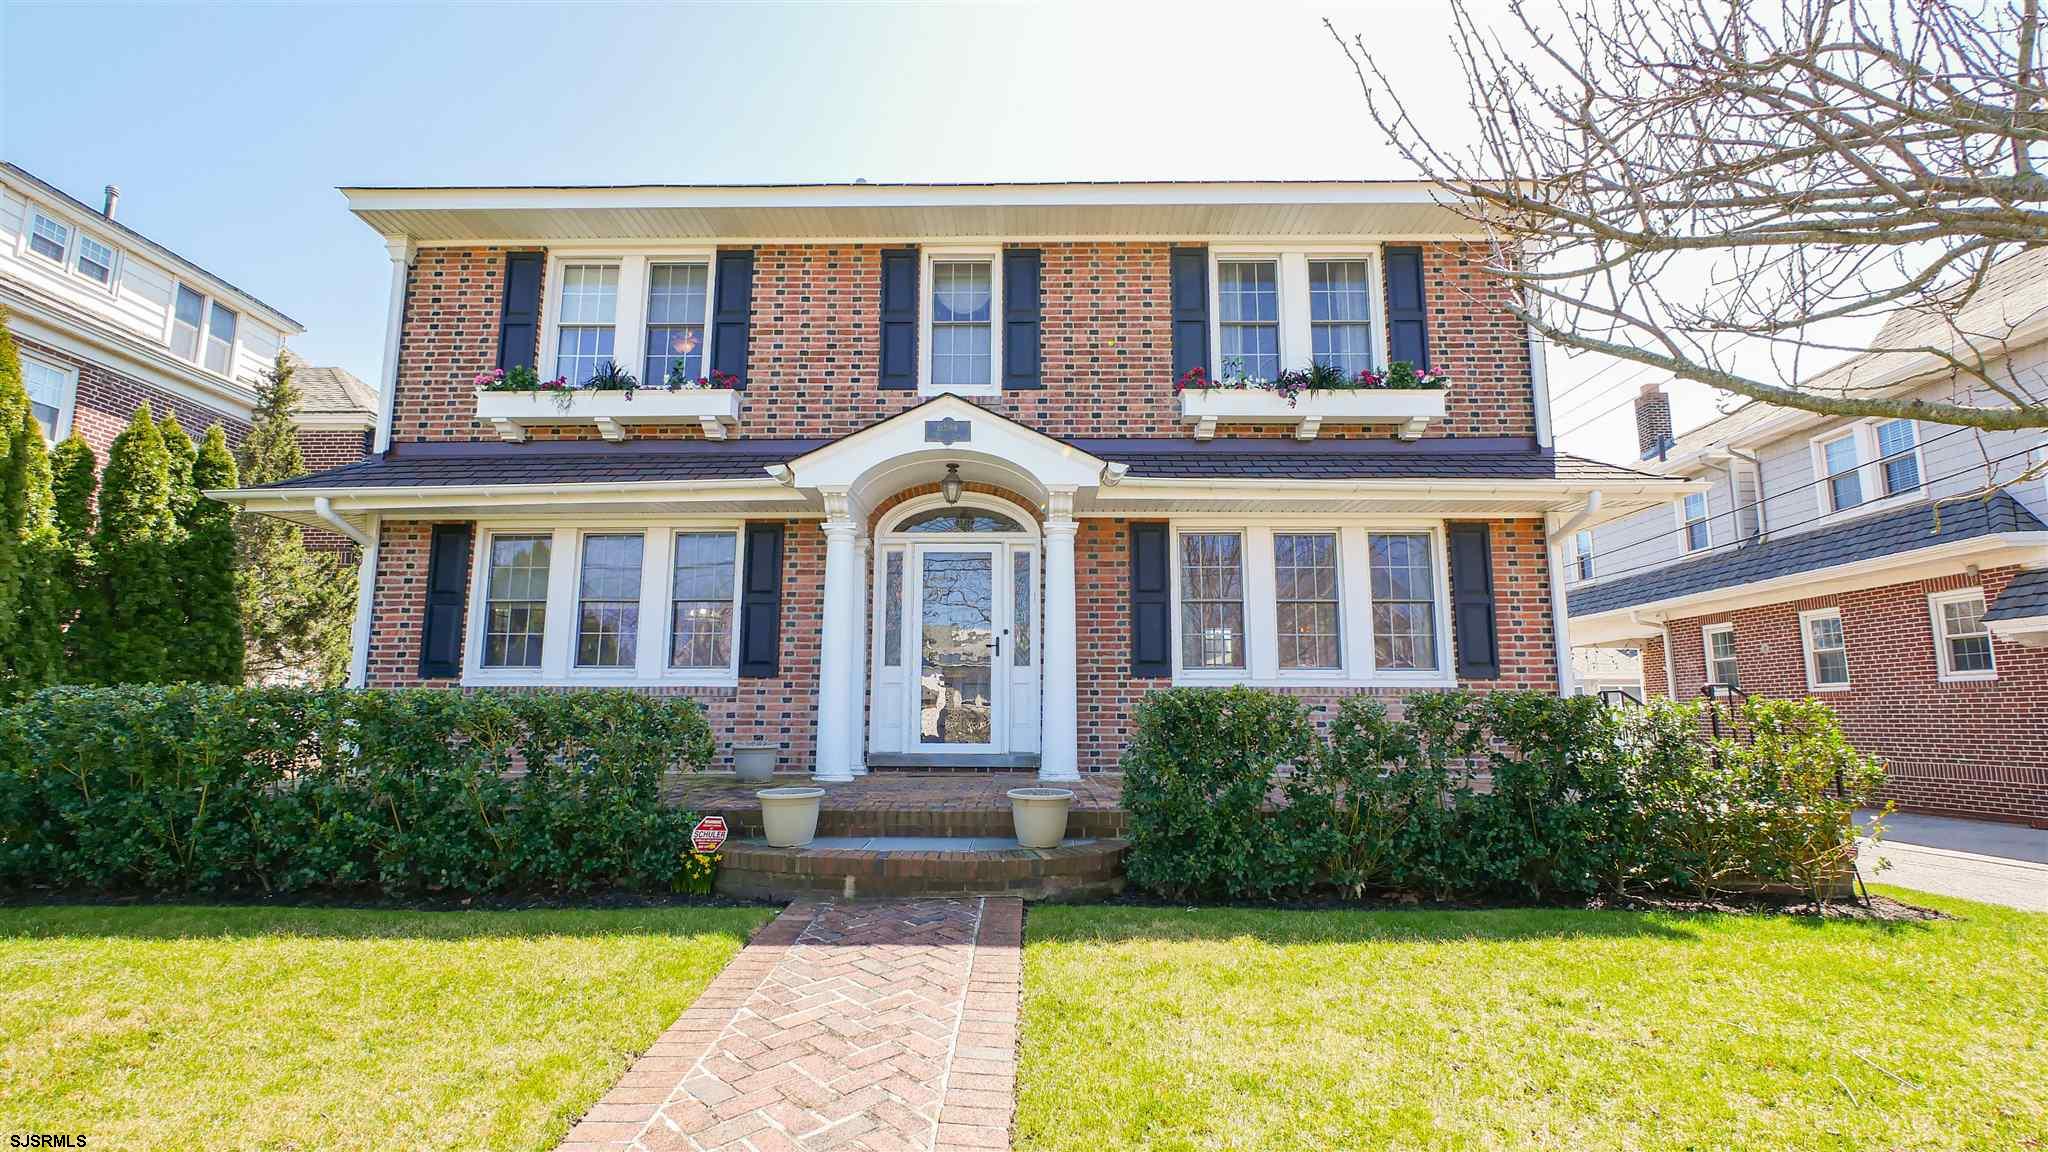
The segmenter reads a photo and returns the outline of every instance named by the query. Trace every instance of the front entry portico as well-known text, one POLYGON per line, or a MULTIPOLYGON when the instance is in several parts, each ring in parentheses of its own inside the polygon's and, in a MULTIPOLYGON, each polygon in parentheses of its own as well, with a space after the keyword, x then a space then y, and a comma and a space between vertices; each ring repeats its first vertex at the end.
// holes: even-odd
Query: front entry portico
POLYGON ((786 484, 817 495, 825 509, 826 556, 819 666, 816 777, 841 782, 865 772, 868 756, 1038 755, 1041 779, 1077 780, 1074 507, 1077 494, 1114 480, 1115 470, 1098 458, 997 414, 946 395, 790 461, 775 472, 786 484), (950 502, 935 492, 895 504, 870 528, 870 512, 906 491, 938 485, 952 471, 971 489, 950 502))

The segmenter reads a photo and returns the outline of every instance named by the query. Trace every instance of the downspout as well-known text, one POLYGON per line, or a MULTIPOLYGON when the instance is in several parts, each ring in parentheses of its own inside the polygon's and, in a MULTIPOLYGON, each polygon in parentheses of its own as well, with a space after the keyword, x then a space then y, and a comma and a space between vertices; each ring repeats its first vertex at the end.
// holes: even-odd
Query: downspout
POLYGON ((1548 535, 1551 542, 1555 543, 1569 537, 1577 531, 1579 527, 1599 514, 1603 501, 1603 495, 1601 491, 1595 490, 1588 494, 1584 506, 1568 520, 1556 526, 1548 535))

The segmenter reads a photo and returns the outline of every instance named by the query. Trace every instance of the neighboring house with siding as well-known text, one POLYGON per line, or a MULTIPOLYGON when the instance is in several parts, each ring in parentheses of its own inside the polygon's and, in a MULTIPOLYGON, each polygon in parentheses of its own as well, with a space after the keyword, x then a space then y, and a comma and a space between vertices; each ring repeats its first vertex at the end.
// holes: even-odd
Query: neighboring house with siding
MULTIPOLYGON (((1905 809, 2048 822, 2048 478, 2048 430, 1986 432, 1909 420, 1842 420, 1752 403, 1673 440, 1667 399, 1653 385, 1637 398, 1637 423, 1644 468, 1707 481, 1707 490, 1576 533, 1571 555, 1571 633, 1575 644, 1639 647, 1650 693, 1696 698, 1710 682, 1775 695, 1814 695, 1834 705, 1856 745, 1888 761, 1888 794, 1905 809)), ((1964 333, 1975 348, 1994 350, 1993 377, 2036 396, 2048 395, 2048 248, 2001 260, 1952 329, 1922 317, 1895 317, 1875 341, 1877 348, 1944 347, 1964 333)), ((1931 353, 1886 351, 1856 356, 1816 381, 1943 400, 1958 394, 1949 369, 1931 353)))
MULTIPOLYGON (((145 401, 159 418, 172 411, 195 440, 218 423, 234 445, 247 434, 258 383, 288 339, 304 330, 289 316, 117 221, 118 193, 110 186, 98 210, 12 164, 0 163, 0 299, 22 360, 24 379, 37 417, 54 443, 75 431, 91 444, 103 465, 112 442, 145 401)), ((376 395, 344 371, 308 368, 299 375, 308 385, 308 405, 299 413, 300 437, 311 467, 333 467, 362 458, 375 423, 376 395)))
POLYGON ((1346 696, 1463 687, 1570 691, 1570 659, 1561 621, 1564 525, 1599 491, 1610 511, 1657 507, 1704 484, 1571 458, 1551 445, 1540 343, 1505 311, 1484 235, 1419 183, 1221 183, 345 189, 352 211, 387 243, 392 288, 379 437, 371 459, 285 484, 229 494, 253 509, 343 530, 365 544, 353 682, 457 688, 623 686, 702 699, 720 743, 774 742, 789 767, 843 780, 873 767, 1037 767, 1048 779, 1116 768, 1137 699, 1169 684, 1247 684, 1291 692, 1323 708, 1346 696), (1268 390, 1177 388, 1196 369, 1265 378, 1318 358, 1353 373, 1403 359, 1448 375, 1448 389, 1324 392, 1286 402, 1268 390), (480 392, 479 377, 518 367, 580 385, 610 360, 646 382, 637 391, 480 392))

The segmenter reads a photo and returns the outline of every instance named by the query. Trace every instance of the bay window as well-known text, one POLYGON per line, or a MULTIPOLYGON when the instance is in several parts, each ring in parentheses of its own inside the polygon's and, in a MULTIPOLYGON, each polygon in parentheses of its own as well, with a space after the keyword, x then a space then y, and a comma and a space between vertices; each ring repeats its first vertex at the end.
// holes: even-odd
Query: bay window
POLYGON ((1337 536, 1333 533, 1275 533, 1273 537, 1275 573, 1276 635, 1278 642, 1278 666, 1284 670, 1300 669, 1331 670, 1340 668, 1340 614, 1337 536))
POLYGON ((1437 669, 1436 613, 1436 584, 1431 535, 1424 533, 1374 534, 1369 539, 1370 584, 1376 668, 1383 671, 1423 671, 1437 669))
POLYGON ((579 586, 577 668, 632 668, 636 663, 644 537, 637 534, 595 534, 584 537, 579 586))
POLYGON ((1218 264, 1218 296, 1220 325, 1219 378, 1269 381, 1278 376, 1281 366, 1278 265, 1274 260, 1230 260, 1218 264))

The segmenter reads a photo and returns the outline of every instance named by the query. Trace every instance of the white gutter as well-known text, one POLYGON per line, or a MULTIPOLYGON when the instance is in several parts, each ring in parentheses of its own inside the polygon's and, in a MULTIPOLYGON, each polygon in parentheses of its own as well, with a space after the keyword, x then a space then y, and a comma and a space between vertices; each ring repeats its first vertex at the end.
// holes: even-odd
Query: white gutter
POLYGON ((331 525, 339 532, 357 544, 367 548, 373 543, 373 538, 364 530, 335 512, 330 498, 326 496, 319 496, 314 499, 313 511, 324 521, 331 525))
POLYGON ((1603 493, 1596 489, 1588 494, 1583 508, 1568 520, 1556 526, 1549 536, 1551 542, 1556 543, 1574 533, 1582 526, 1598 515, 1603 502, 1603 493))

